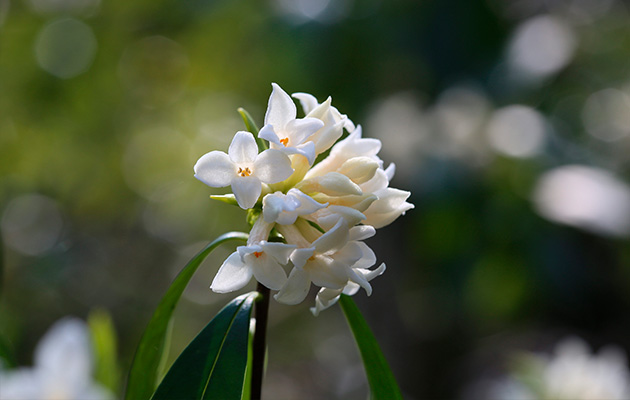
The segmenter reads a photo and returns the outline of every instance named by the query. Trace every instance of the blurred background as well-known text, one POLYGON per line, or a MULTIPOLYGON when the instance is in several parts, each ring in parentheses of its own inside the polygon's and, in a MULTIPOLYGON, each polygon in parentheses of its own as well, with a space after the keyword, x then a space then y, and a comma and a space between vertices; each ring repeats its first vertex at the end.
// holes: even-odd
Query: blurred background
MULTIPOLYGON (((4 264, 0 292, 0 331, 22 365, 32 365, 32 349, 49 326, 66 314, 84 318, 97 307, 111 312, 118 336, 121 369, 126 372, 146 323, 170 282, 191 256, 223 232, 247 229, 243 210, 207 198, 226 191, 209 188, 192 177, 194 161, 209 150, 226 149, 235 131, 244 129, 236 108, 245 107, 261 125, 273 81, 289 92, 309 92, 321 101, 331 94, 335 106, 363 128, 365 135, 383 140, 382 158, 398 167, 392 186, 411 191, 416 208, 369 240, 380 261, 387 262, 387 272, 373 282, 374 294, 368 299, 362 291, 354 297, 370 323, 407 399, 476 397, 480 385, 506 373, 513 351, 547 351, 567 334, 584 338, 594 350, 611 343, 630 350, 630 10, 624 2, 613 0, 237 0, 109 0, 0 0, 0 223, 4 264)), ((365 399, 367 387, 359 357, 338 306, 312 317, 312 298, 293 308, 272 301, 268 369, 264 394, 271 399, 365 399)), ((226 245, 211 255, 196 274, 176 313, 171 360, 232 296, 215 294, 208 287, 221 262, 234 249, 226 245)))

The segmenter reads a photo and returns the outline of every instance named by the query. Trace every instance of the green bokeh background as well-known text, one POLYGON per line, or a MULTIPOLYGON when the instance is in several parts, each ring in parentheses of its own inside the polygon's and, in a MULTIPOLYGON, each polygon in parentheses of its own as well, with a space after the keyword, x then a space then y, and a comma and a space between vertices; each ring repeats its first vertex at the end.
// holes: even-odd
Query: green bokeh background
MULTIPOLYGON (((236 109, 244 106, 261 125, 273 81, 289 92, 309 92, 321 101, 331 94, 335 106, 364 128, 365 135, 383 140, 383 161, 398 164, 392 186, 411 191, 416 208, 368 241, 388 271, 373 282, 374 295, 356 297, 408 399, 468 397, 475 381, 504 371, 513 350, 544 350, 566 335, 581 335, 595 348, 610 342, 629 350, 630 231, 614 234, 581 224, 558 224, 542 216, 532 199, 537 182, 549 169, 573 163, 609 170, 624 186, 628 176, 630 125, 615 140, 602 140, 587 129, 583 110, 593 93, 609 88, 626 93, 630 80, 630 13, 623 2, 573 1, 424 0, 264 1, 187 0, 177 1, 0 1, 0 210, 4 243, 4 268, 0 298, 0 330, 14 349, 20 365, 30 365, 34 345, 52 323, 66 314, 85 318, 93 308, 109 310, 118 333, 120 365, 126 370, 145 325, 173 276, 201 246, 228 230, 247 230, 244 211, 207 198, 226 191, 207 187, 193 178, 192 165, 206 151, 226 149, 235 131, 244 129, 236 109), (509 45, 521 25, 537 15, 551 15, 570 29, 575 46, 565 65, 534 79, 510 67, 509 45), (488 120, 495 110, 516 103, 536 109, 546 121, 544 144, 533 155, 514 157, 496 150, 487 140, 488 120), (453 88, 463 88, 483 99, 463 108, 473 118, 457 122, 471 127, 476 138, 462 145, 433 123, 448 98, 467 99, 453 88)), ((367 389, 359 358, 337 306, 315 318, 309 312, 313 297, 295 308, 272 302, 268 370, 264 395, 271 399, 363 399, 367 389)), ((233 249, 226 246, 210 256, 194 279, 177 311, 172 344, 173 358, 232 296, 212 293, 208 287, 219 265, 233 249)), ((629 215, 623 207, 616 211, 621 220, 629 215)))

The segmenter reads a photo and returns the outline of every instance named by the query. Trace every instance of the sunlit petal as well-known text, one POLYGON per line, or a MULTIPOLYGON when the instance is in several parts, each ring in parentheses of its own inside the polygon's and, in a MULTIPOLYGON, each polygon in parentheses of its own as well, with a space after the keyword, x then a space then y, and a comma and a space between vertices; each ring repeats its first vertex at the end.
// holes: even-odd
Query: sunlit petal
POLYGON ((275 83, 272 83, 272 92, 269 99, 268 106, 265 117, 265 125, 270 124, 277 128, 283 128, 286 123, 296 118, 297 112, 296 106, 291 98, 280 86, 275 83))
POLYGON ((196 178, 207 185, 213 187, 224 187, 229 185, 236 174, 235 166, 226 153, 219 151, 212 151, 202 156, 197 162, 194 167, 195 177, 196 178))
POLYGON ((253 167, 254 169, 254 175, 263 182, 270 184, 281 182, 290 177, 293 172, 291 165, 291 161, 288 156, 280 151, 272 149, 269 149, 264 151, 257 157, 253 167))
POLYGON ((241 164, 252 164, 258 154, 258 148, 254 136, 250 132, 242 131, 238 131, 235 135, 229 147, 228 153, 230 158, 234 163, 241 164))
POLYGON ((233 192, 238 203, 241 208, 246 209, 252 208, 256 203, 261 193, 262 189, 261 181, 257 177, 253 176, 245 177, 237 176, 232 179, 231 186, 233 192))
POLYGON ((252 272, 251 268, 243 263, 241 257, 238 252, 234 252, 223 263, 216 275, 210 287, 214 292, 221 293, 231 292, 242 288, 249 282, 252 276, 252 272))

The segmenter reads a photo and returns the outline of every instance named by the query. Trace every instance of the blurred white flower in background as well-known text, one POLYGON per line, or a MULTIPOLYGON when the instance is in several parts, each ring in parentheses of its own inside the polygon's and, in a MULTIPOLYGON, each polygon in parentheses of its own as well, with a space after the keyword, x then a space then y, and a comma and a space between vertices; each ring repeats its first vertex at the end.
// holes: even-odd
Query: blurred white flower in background
POLYGON ((630 234, 630 188, 611 173, 602 169, 578 165, 569 165, 554 169, 542 175, 537 183, 533 193, 533 199, 539 213, 550 220, 602 234, 614 236, 624 236, 630 234))
POLYGON ((92 376, 93 363, 91 343, 87 326, 83 321, 73 318, 65 318, 53 325, 35 348, 34 367, 11 370, 3 369, 0 363, 0 400, 98 400, 113 399, 113 395, 104 388, 93 381, 92 376))
POLYGON ((628 369, 626 355, 622 349, 611 346, 605 347, 595 354, 591 353, 587 344, 580 339, 574 337, 565 339, 556 345, 553 355, 547 356, 532 354, 524 354, 522 361, 526 362, 527 367, 520 371, 514 371, 513 375, 506 379, 495 383, 488 394, 492 398, 507 400, 525 400, 542 399, 565 400, 625 400, 630 398, 630 373, 628 369))

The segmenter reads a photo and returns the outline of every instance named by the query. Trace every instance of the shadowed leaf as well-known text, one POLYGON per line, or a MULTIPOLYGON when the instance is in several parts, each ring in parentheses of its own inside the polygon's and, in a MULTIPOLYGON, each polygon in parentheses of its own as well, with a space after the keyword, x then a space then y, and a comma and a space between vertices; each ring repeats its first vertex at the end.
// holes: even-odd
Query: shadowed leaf
POLYGON ((194 256, 176 277, 158 306, 142 337, 137 349, 129 374, 125 400, 146 400, 150 398, 156 388, 160 373, 160 366, 163 356, 168 334, 168 327, 173 312, 185 288, 196 270, 206 257, 217 247, 221 244, 231 240, 247 241, 248 234, 237 232, 230 232, 219 237, 194 256))

